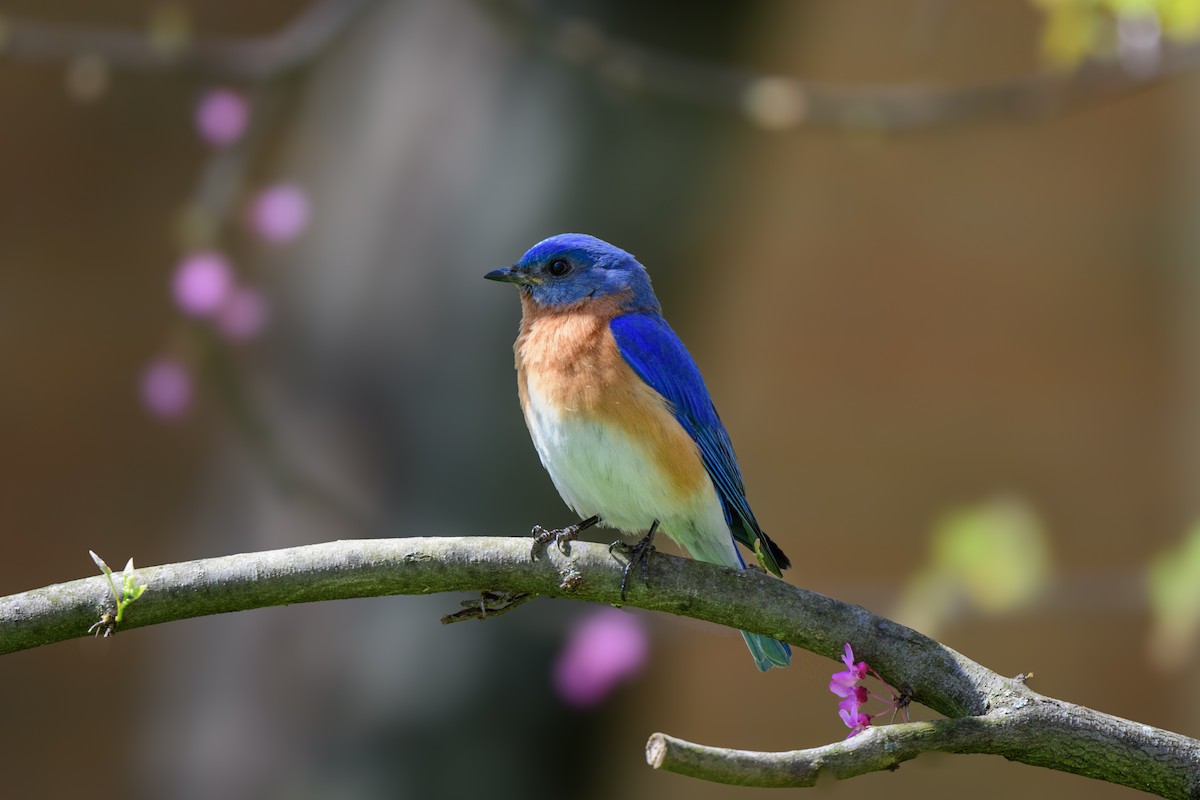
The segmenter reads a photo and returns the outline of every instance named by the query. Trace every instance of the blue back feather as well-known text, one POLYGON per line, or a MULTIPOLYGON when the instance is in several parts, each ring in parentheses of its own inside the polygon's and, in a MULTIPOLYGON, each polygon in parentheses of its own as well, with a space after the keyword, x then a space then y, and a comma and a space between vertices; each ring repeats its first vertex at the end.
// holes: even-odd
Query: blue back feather
POLYGON ((746 499, 743 479, 727 432, 712 402, 698 367, 682 342, 663 317, 656 313, 626 313, 611 320, 610 327, 621 356, 641 378, 671 403, 675 417, 696 442, 722 504, 727 522, 735 539, 763 554, 766 566, 778 576, 787 559, 761 530, 746 499), (761 540, 762 548, 755 548, 756 540, 761 540))

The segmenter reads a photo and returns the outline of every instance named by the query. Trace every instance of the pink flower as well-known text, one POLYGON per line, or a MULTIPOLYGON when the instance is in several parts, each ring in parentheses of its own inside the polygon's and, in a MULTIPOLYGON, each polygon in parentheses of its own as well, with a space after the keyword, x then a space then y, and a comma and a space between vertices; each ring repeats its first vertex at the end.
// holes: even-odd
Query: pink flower
POLYGON ((237 287, 226 294, 224 301, 216 311, 213 321, 217 329, 228 339, 234 341, 243 341, 251 339, 258 335, 266 325, 268 314, 267 301, 258 290, 248 287, 237 287))
POLYGON ((220 146, 227 146, 237 141, 244 133, 249 117, 249 110, 245 99, 240 93, 226 89, 216 89, 206 93, 200 100, 195 110, 195 124, 200 137, 211 145, 220 146))
POLYGON ((190 406, 192 397, 192 382, 190 374, 184 366, 175 359, 162 358, 148 364, 141 375, 140 390, 142 402, 149 412, 160 419, 170 420, 182 416, 190 406))
POLYGON ((177 304, 183 312, 193 316, 208 316, 217 311, 225 301, 232 286, 232 271, 228 262, 222 255, 212 252, 198 252, 187 256, 176 268, 173 283, 173 293, 177 304))
MULTIPOLYGON (((858 684, 870 673, 883 684, 879 675, 873 671, 865 661, 855 662, 853 651, 849 643, 846 643, 842 660, 848 669, 832 674, 828 690, 843 699, 838 703, 840 717, 845 725, 851 729, 847 738, 851 738, 870 727, 873 717, 860 709, 872 697, 887 703, 886 699, 872 693, 864 686, 858 684)), ((906 708, 908 701, 892 691, 892 700, 887 708, 895 709, 906 708)), ((887 711, 883 711, 873 716, 880 716, 887 711)))
POLYGON ((871 724, 871 717, 860 711, 857 703, 850 700, 839 702, 839 715, 842 720, 851 730, 846 738, 851 738, 869 728, 871 724))
POLYGON ((869 695, 868 690, 863 686, 836 686, 831 682, 830 687, 830 691, 841 697, 851 700, 860 705, 867 702, 869 695))
POLYGON ((300 187, 289 184, 278 184, 267 188, 258 194, 253 203, 250 213, 250 223, 252 228, 263 240, 275 244, 285 244, 292 241, 300 235, 307 226, 310 215, 310 204, 306 192, 300 187))
POLYGON ((648 654, 648 639, 642 620, 631 613, 610 608, 605 608, 595 612, 583 620, 571 633, 554 666, 554 681, 559 696, 570 705, 581 708, 595 706, 605 699, 618 684, 631 678, 639 672, 644 665, 648 654))
POLYGON ((847 697, 858 682, 862 680, 867 674, 869 667, 866 662, 854 663, 854 655, 850 644, 846 643, 844 649, 843 663, 847 665, 847 670, 832 674, 829 690, 841 697, 847 697))
POLYGON ((845 642, 844 649, 844 654, 842 660, 849 670, 857 673, 858 679, 862 679, 866 674, 869 668, 865 662, 854 663, 854 654, 850 644, 845 642))

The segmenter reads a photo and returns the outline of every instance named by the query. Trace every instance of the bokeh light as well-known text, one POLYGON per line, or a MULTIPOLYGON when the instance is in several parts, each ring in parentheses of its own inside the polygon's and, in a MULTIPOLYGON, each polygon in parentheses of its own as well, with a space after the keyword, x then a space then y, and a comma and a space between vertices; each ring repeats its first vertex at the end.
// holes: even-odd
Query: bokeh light
POLYGON ((283 244, 293 241, 304 231, 308 224, 310 213, 310 204, 307 193, 298 186, 290 184, 278 184, 266 188, 255 197, 250 212, 250 223, 253 230, 265 241, 275 244, 283 244))
POLYGON ((214 89, 204 94, 196 105, 195 122, 198 133, 203 140, 214 146, 228 146, 239 140, 245 131, 249 118, 249 110, 246 100, 241 93, 227 89, 214 89))
POLYGON ((175 302, 184 313, 194 316, 207 316, 216 312, 226 302, 227 296, 233 286, 233 274, 229 262, 223 255, 213 252, 199 252, 188 255, 176 268, 172 285, 175 302))
POLYGON ((161 358, 148 364, 141 375, 140 392, 143 405, 153 416, 166 420, 177 419, 186 413, 191 405, 193 388, 190 372, 180 361, 170 358, 161 358))
POLYGON ((604 608, 587 614, 572 631, 554 666, 554 684, 560 697, 570 705, 583 708, 599 705, 620 684, 636 675, 645 664, 649 649, 648 635, 642 620, 632 613, 610 608, 604 608))
POLYGON ((259 335, 267 323, 268 315, 268 308, 266 299, 260 291, 254 288, 238 286, 228 292, 213 318, 215 326, 230 341, 243 341, 251 339, 259 335))

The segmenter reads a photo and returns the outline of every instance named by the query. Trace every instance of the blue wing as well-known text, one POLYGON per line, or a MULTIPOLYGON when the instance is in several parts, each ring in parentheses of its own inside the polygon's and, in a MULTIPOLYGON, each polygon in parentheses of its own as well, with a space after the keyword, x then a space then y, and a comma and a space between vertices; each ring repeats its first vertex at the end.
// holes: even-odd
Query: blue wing
POLYGON ((726 519, 735 538, 761 555, 765 566, 777 575, 791 564, 786 556, 760 528, 746 499, 744 484, 731 442, 712 402, 698 368, 681 340, 660 314, 630 313, 613 318, 610 324, 619 352, 632 369, 671 404, 675 417, 696 442, 723 506, 726 519))

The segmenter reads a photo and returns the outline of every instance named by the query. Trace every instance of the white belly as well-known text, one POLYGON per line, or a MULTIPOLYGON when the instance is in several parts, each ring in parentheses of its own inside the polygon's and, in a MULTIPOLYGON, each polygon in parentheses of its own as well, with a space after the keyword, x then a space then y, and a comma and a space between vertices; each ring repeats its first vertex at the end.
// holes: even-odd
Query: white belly
POLYGON ((584 420, 573 414, 560 414, 545 403, 533 379, 529 381, 526 419, 536 451, 561 497, 580 517, 599 516, 604 525, 632 534, 644 534, 655 520, 660 521, 661 530, 698 558, 734 566, 740 563, 715 489, 709 480, 688 496, 681 496, 665 472, 652 463, 643 447, 618 427, 584 420))

